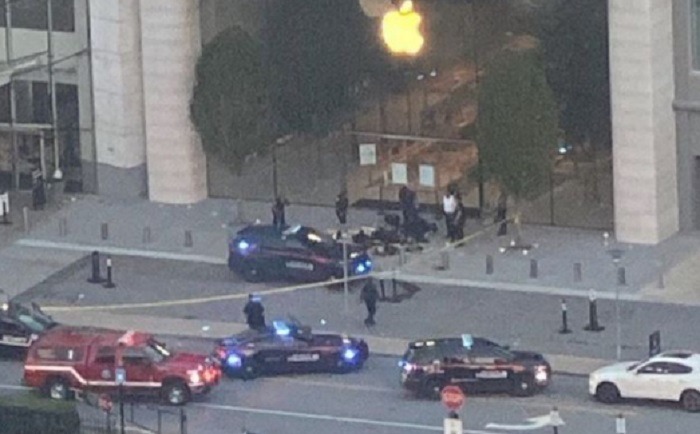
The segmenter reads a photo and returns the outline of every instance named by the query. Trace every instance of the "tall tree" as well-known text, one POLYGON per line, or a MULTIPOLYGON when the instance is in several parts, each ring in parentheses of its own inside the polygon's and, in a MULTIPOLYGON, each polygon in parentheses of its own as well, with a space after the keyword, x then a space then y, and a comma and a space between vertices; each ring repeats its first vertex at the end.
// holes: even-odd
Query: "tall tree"
POLYGON ((239 27, 232 27, 220 34, 204 47, 196 66, 196 80, 190 110, 192 121, 201 138, 206 153, 222 160, 234 170, 239 170, 245 157, 254 152, 264 149, 270 138, 265 122, 267 106, 264 75, 262 75, 261 50, 260 44, 239 27))
POLYGON ((505 193, 515 199, 517 218, 521 200, 534 198, 542 192, 551 171, 551 152, 557 146, 558 130, 558 114, 556 101, 547 83, 540 53, 536 50, 518 51, 504 50, 493 59, 488 66, 486 75, 481 85, 479 99, 478 143, 485 179, 494 179, 505 193))
POLYGON ((543 7, 540 15, 542 23, 540 36, 543 44, 548 79, 561 107, 561 124, 568 141, 575 144, 590 142, 595 146, 609 145, 611 132, 607 10, 608 0, 556 0, 547 7, 543 7))
POLYGON ((353 102, 352 88, 386 65, 381 60, 377 30, 370 19, 364 15, 358 2, 345 0, 278 0, 270 2, 266 37, 270 51, 266 57, 271 73, 273 102, 278 121, 295 131, 321 131, 334 128, 336 122, 351 110, 353 102))

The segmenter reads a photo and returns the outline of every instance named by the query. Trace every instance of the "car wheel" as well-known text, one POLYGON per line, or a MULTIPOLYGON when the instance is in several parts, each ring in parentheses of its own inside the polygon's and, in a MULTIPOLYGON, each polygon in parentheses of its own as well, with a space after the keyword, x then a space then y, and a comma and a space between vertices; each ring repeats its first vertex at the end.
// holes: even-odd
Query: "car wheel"
POLYGON ((242 369, 241 372, 241 378, 245 380, 252 380, 258 377, 259 373, 259 371, 257 367, 252 363, 247 363, 249 364, 244 364, 242 369))
POLYGON ((681 396, 681 403, 683 407, 686 411, 693 412, 700 412, 700 392, 693 390, 686 390, 681 396))
POLYGON ((528 375, 524 375, 526 376, 521 376, 514 379, 511 392, 512 396, 524 397, 533 395, 536 391, 532 377, 528 375))
POLYGON ((70 392, 68 383, 63 379, 59 377, 56 377, 49 380, 46 385, 46 394, 49 398, 57 400, 67 400, 70 396, 70 392))
POLYGON ((167 404, 175 406, 180 406, 186 404, 190 399, 190 393, 189 389, 186 384, 181 381, 173 381, 164 385, 162 392, 163 399, 167 404))
POLYGON ((619 389, 615 385, 611 383, 602 383, 597 387, 595 396, 600 402, 608 404, 614 403, 619 401, 620 397, 619 389))
POLYGON ((248 264, 243 267, 242 275, 245 280, 251 283, 257 283, 263 280, 262 270, 256 265, 252 264, 248 264))

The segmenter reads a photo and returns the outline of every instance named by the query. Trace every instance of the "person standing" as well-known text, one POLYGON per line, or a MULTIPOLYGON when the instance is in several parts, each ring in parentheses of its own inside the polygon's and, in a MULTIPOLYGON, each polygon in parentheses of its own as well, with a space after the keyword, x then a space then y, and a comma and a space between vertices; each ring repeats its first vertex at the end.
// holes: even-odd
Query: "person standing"
POLYGON ((365 304, 367 311, 368 315, 364 322, 367 327, 376 325, 374 318, 377 310, 377 302, 379 298, 379 294, 373 279, 369 278, 365 284, 362 289, 360 297, 365 304))
POLYGON ((335 203, 335 210, 338 220, 341 225, 345 225, 347 222, 347 216, 349 204, 347 193, 344 189, 338 196, 335 203))
POLYGON ((503 236, 507 234, 507 196, 502 192, 499 196, 494 224, 495 223, 499 224, 499 228, 496 236, 503 236))
POLYGON ((466 209, 463 203, 461 194, 458 191, 455 196, 457 204, 454 219, 454 234, 456 241, 464 240, 464 226, 466 222, 466 209))
POLYGON ((447 237, 451 242, 454 242, 456 237, 455 230, 455 215, 457 211, 457 200, 454 193, 454 190, 450 187, 443 197, 443 212, 445 217, 447 237))
POLYGON ((280 229, 284 228, 286 225, 285 211, 286 203, 281 197, 277 197, 272 207, 273 223, 274 226, 280 229))
POLYGON ((256 298, 253 294, 249 294, 248 301, 244 307, 243 311, 246 317, 246 322, 250 329, 262 331, 266 328, 264 313, 264 308, 259 298, 256 298))

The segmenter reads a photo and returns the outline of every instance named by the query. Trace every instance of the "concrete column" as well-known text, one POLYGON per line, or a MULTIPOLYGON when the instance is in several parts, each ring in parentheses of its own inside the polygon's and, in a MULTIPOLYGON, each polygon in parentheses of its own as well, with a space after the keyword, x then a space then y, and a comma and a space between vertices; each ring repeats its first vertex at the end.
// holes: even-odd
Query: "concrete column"
MULTIPOLYGON (((83 191, 87 193, 98 193, 96 166, 96 155, 95 140, 93 128, 92 81, 90 59, 90 54, 88 50, 76 60, 77 66, 77 83, 79 114, 79 129, 80 151, 83 191)), ((90 47, 89 30, 89 0, 75 0, 75 31, 79 45, 78 50, 84 50, 90 47)))
POLYGON ((679 225, 675 125, 673 109, 674 81, 672 23, 672 2, 667 0, 617 0, 609 2, 610 59, 613 138, 613 153, 615 228, 617 239, 626 242, 655 244, 677 232, 679 225))
POLYGON ((191 203, 207 198, 206 170, 205 157, 198 137, 190 121, 189 108, 194 80, 194 68, 201 48, 198 3, 191 0, 141 0, 141 22, 146 131, 149 197, 153 201, 169 203, 191 203))
POLYGON ((102 195, 122 197, 136 197, 146 192, 145 173, 146 150, 144 132, 142 76, 140 45, 139 0, 123 0, 115 1, 91 0, 89 6, 92 55, 92 71, 98 191, 102 195))

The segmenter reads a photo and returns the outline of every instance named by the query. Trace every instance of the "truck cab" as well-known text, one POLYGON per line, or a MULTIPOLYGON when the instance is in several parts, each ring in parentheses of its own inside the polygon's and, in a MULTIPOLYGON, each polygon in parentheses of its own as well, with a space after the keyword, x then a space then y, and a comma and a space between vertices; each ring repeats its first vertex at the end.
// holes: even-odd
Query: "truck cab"
POLYGON ((48 331, 32 344, 28 352, 24 368, 24 382, 27 386, 37 388, 53 399, 66 399, 74 392, 115 393, 121 387, 124 395, 154 395, 171 405, 184 405, 195 395, 207 394, 219 381, 221 376, 220 370, 212 360, 203 355, 171 352, 150 334, 131 331, 118 331, 102 329, 58 326, 48 331))

